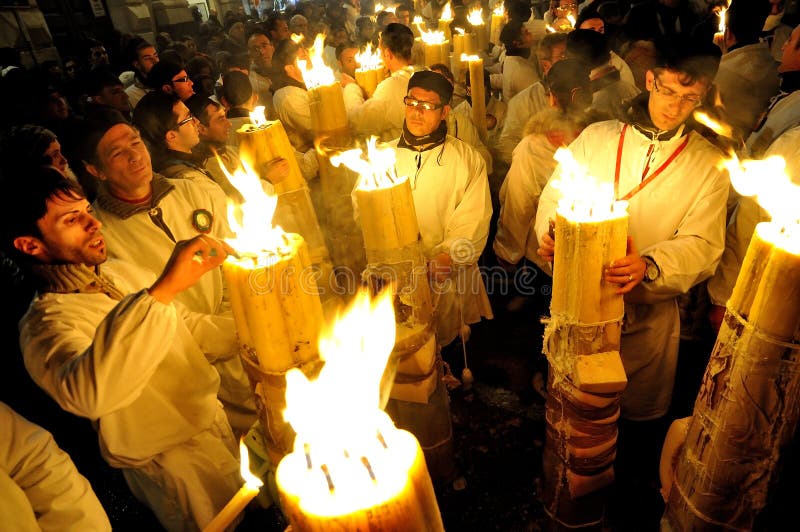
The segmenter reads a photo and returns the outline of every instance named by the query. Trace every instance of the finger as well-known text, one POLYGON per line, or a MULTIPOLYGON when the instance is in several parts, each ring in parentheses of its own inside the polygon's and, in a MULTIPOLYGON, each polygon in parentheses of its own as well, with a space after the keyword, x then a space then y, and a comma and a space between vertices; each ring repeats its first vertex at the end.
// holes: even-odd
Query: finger
POLYGON ((634 281, 626 283, 615 292, 619 295, 625 294, 631 291, 638 283, 638 281, 634 280, 634 281))

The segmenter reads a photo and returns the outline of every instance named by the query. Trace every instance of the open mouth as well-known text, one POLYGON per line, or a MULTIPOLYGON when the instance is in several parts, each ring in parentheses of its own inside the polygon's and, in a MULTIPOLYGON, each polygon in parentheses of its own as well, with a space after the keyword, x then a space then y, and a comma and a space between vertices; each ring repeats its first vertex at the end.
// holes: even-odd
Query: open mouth
POLYGON ((105 243, 104 244, 104 239, 101 237, 89 243, 89 247, 93 249, 99 249, 103 247, 105 243))

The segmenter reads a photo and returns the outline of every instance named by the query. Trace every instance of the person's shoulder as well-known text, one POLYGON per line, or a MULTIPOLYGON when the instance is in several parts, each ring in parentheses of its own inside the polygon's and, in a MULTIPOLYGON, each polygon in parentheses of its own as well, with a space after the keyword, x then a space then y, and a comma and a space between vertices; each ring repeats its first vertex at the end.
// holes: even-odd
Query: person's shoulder
POLYGON ((625 124, 615 119, 611 119, 593 123, 584 128, 579 137, 595 139, 598 135, 618 135, 622 130, 625 124))

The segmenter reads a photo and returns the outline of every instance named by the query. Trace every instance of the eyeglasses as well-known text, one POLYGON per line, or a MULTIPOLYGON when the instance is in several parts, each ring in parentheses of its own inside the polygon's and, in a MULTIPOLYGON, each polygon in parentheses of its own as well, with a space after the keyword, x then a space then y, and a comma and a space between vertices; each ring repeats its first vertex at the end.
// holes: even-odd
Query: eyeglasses
POLYGON ((408 96, 403 99, 404 104, 409 107, 413 109, 419 109, 425 111, 431 111, 442 108, 445 105, 441 104, 435 104, 431 102, 427 102, 418 100, 408 96))
POLYGON ((671 89, 664 87, 659 87, 658 82, 658 78, 655 76, 653 80, 655 92, 661 96, 671 101, 680 100, 680 103, 690 105, 695 108, 701 106, 703 97, 698 95, 691 94, 687 95, 679 95, 671 89))
POLYGON ((180 78, 174 79, 171 80, 172 83, 185 83, 189 81, 189 77, 188 75, 180 78))
POLYGON ((192 122, 197 119, 191 114, 188 114, 190 115, 186 118, 182 120, 177 123, 176 129, 190 122, 192 122))

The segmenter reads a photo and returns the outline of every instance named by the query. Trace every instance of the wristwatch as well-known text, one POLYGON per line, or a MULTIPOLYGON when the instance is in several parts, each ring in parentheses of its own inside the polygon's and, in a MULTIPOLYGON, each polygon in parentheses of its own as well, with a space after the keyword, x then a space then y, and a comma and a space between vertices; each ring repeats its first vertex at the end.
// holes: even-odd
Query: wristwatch
POLYGON ((643 282, 648 283, 653 281, 657 279, 660 275, 660 270, 658 266, 653 259, 649 256, 642 256, 642 258, 645 263, 646 267, 643 279, 643 282))

